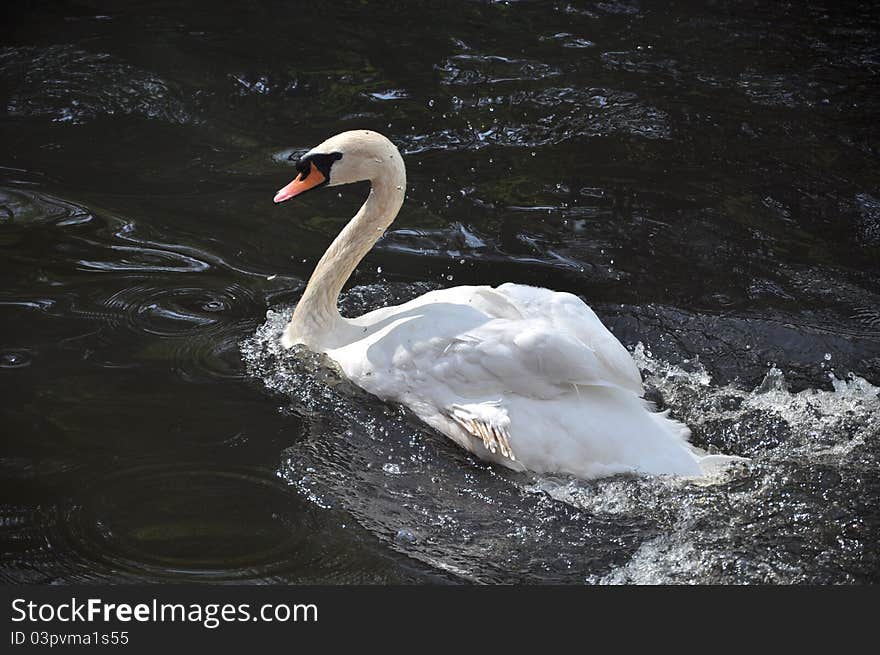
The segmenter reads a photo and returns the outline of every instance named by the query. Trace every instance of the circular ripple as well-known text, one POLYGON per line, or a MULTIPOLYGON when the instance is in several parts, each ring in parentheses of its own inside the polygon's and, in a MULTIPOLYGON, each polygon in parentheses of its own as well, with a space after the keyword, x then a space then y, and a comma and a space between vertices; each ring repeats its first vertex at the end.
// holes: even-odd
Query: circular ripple
POLYGON ((0 351, 0 368, 5 369, 16 369, 30 366, 33 360, 33 356, 29 351, 20 349, 6 350, 0 351))
POLYGON ((314 511, 273 478, 250 470, 221 471, 187 468, 161 469, 146 467, 116 473, 98 480, 66 514, 61 524, 67 546, 95 570, 114 574, 122 573, 135 579, 175 578, 231 580, 260 579, 301 574, 319 568, 320 549, 312 540, 319 531, 314 511))
POLYGON ((202 279, 203 286, 174 287, 172 282, 160 278, 149 284, 138 284, 118 291, 109 297, 94 299, 97 310, 80 312, 102 320, 101 342, 112 352, 101 355, 113 361, 119 356, 120 346, 126 345, 122 352, 129 353, 128 343, 135 340, 141 349, 145 335, 151 338, 150 348, 138 351, 148 359, 166 361, 182 378, 196 382, 218 379, 240 379, 246 375, 239 351, 239 343, 253 331, 264 309, 264 301, 251 290, 237 283, 223 284, 218 280, 202 279))
POLYGON ((226 287, 219 288, 203 287, 157 287, 144 284, 132 286, 117 292, 103 301, 103 311, 109 313, 111 324, 124 325, 137 333, 146 333, 161 337, 180 337, 222 322, 229 317, 246 316, 256 308, 256 302, 253 292, 239 284, 233 283, 226 287))
POLYGON ((248 376, 240 352, 240 343, 253 333, 258 321, 254 319, 244 319, 224 325, 216 325, 205 331, 174 342, 172 357, 174 370, 182 377, 191 383, 214 379, 241 379, 248 376))

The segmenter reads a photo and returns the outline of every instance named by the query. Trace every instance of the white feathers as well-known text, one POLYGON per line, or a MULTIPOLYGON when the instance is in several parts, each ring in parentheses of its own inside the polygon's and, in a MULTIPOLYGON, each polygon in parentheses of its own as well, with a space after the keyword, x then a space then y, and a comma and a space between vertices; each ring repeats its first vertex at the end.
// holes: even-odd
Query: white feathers
POLYGON ((642 390, 638 369, 625 349, 582 301, 572 295, 507 283, 495 289, 487 287, 458 287, 431 292, 397 307, 387 307, 347 321, 338 337, 345 345, 325 350, 355 383, 379 397, 407 405, 426 422, 478 456, 520 470, 524 468, 538 472, 566 473, 586 478, 625 472, 701 475, 699 458, 687 442, 688 428, 654 411, 639 397, 642 390))

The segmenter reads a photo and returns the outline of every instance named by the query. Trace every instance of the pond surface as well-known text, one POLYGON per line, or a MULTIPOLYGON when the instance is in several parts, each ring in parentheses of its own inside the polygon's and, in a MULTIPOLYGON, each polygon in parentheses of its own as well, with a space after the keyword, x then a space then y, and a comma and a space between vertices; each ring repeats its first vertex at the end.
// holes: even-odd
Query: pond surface
POLYGON ((4 442, 0 460, 0 579, 6 582, 232 581, 262 583, 553 582, 851 583, 880 581, 880 159, 880 13, 874 3, 635 2, 379 3, 242 2, 237 12, 213 3, 82 1, 15 8, 0 39, 0 377, 4 442), (363 186, 324 190, 276 207, 272 195, 295 174, 289 158, 344 129, 380 130, 399 145, 408 166, 408 199, 396 223, 356 271, 341 302, 350 315, 446 286, 512 281, 571 291, 585 299, 636 357, 652 399, 692 426, 696 445, 751 458, 718 478, 703 482, 621 477, 589 482, 514 474, 479 463, 402 411, 359 392, 311 354, 281 352, 276 339, 318 258, 367 193, 363 186))

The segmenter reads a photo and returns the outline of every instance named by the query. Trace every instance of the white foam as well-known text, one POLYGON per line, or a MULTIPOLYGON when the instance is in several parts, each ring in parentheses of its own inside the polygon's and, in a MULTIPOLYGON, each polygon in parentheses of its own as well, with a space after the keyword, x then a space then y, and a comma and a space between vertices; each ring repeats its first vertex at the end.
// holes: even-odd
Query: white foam
POLYGON ((632 354, 640 368, 647 372, 646 382, 657 387, 669 404, 690 425, 726 419, 736 422, 750 412, 758 411, 767 414, 768 420, 783 419, 791 429, 793 438, 787 445, 787 449, 798 448, 804 453, 824 454, 845 452, 864 441, 864 437, 876 428, 880 417, 880 389, 861 377, 851 374, 845 379, 838 378, 832 373, 828 374, 832 390, 807 389, 794 393, 789 391, 783 371, 771 365, 761 383, 751 391, 732 384, 712 387, 710 373, 695 359, 689 363, 696 370, 688 371, 678 365, 653 358, 643 344, 639 342, 632 354))

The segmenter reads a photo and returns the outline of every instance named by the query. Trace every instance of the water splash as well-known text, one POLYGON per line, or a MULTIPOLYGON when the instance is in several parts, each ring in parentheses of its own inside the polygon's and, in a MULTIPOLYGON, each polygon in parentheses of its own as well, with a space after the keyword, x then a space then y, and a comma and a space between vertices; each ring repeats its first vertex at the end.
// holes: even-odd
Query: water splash
MULTIPOLYGON (((748 455, 751 459, 709 479, 691 480, 656 477, 617 477, 590 482, 558 477, 514 474, 481 463, 423 425, 402 408, 383 403, 351 385, 326 358, 304 350, 284 351, 277 341, 291 310, 271 311, 255 335, 241 346, 248 370, 283 399, 282 409, 298 414, 309 426, 309 437, 286 451, 278 474, 316 506, 347 513, 389 547, 460 578, 478 582, 635 583, 849 582, 870 580, 876 573, 877 493, 878 389, 861 378, 834 379, 832 390, 787 391, 783 373, 773 367, 755 390, 715 384, 698 359, 678 364, 655 358, 641 343, 634 353, 654 397, 693 427, 699 446, 748 455)), ((357 312, 404 299, 420 289, 359 287, 342 298, 347 310, 357 312)))

